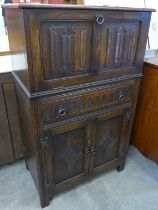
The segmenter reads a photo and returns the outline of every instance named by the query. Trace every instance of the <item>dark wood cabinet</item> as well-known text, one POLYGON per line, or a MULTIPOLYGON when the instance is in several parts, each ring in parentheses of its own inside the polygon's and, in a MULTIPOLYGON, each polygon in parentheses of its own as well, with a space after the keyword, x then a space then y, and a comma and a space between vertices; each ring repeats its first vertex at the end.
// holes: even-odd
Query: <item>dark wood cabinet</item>
POLYGON ((17 101, 15 86, 13 80, 11 73, 7 72, 9 73, 1 73, 0 76, 0 165, 11 162, 24 156, 24 147, 22 141, 20 125, 19 121, 19 117, 17 101))
POLYGON ((136 111, 132 133, 131 144, 132 144, 138 148, 142 154, 153 160, 158 164, 158 134, 157 130, 158 120, 158 95, 157 91, 158 87, 158 57, 153 57, 155 58, 151 58, 145 59, 143 70, 144 75, 142 81, 141 80, 140 91, 138 101, 138 105, 136 111))
POLYGON ((21 65, 18 65, 16 58, 13 54, 13 63, 14 69, 13 74, 15 78, 21 116, 21 122, 25 143, 28 153, 26 160, 27 167, 31 172, 40 195, 41 203, 43 207, 47 205, 54 194, 74 186, 102 172, 115 167, 119 171, 124 169, 125 161, 137 99, 140 79, 142 75, 142 69, 143 59, 152 9, 140 9, 105 7, 97 7, 46 5, 21 4, 17 6, 6 5, 5 8, 11 51, 21 55, 21 65))

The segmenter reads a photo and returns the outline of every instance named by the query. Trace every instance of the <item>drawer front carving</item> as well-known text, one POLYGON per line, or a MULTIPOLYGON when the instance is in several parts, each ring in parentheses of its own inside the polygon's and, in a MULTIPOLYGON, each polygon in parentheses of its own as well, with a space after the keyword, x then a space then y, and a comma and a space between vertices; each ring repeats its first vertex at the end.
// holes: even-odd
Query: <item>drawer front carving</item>
POLYGON ((86 113, 93 112, 98 110, 105 109, 118 105, 124 104, 132 101, 132 90, 133 86, 131 81, 131 84, 127 83, 120 85, 111 86, 111 88, 105 88, 105 86, 101 88, 92 89, 85 91, 82 93, 68 95, 62 96, 58 96, 54 98, 48 99, 49 98, 40 100, 39 109, 39 113, 41 114, 41 118, 43 119, 39 120, 45 124, 45 125, 53 122, 70 118, 74 116, 82 115, 86 113))
POLYGON ((46 90, 58 87, 63 87, 96 81, 104 80, 119 77, 123 75, 131 75, 140 73, 143 59, 146 42, 146 36, 140 38, 140 34, 146 34, 148 21, 148 17, 144 18, 143 13, 130 13, 122 12, 122 14, 114 13, 109 11, 101 12, 94 11, 90 13, 86 13, 85 11, 81 11, 77 14, 71 11, 64 13, 60 11, 38 13, 38 12, 29 11, 30 28, 32 51, 32 53, 35 89, 38 90, 46 90))

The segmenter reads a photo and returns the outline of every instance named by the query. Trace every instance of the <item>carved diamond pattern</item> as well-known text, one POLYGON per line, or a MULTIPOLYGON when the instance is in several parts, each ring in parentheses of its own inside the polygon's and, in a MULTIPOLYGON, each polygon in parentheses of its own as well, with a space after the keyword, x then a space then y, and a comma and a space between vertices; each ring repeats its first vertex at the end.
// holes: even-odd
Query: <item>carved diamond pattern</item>
POLYGON ((65 161, 67 165, 67 169, 68 171, 71 170, 72 166, 73 165, 75 164, 79 156, 81 156, 82 151, 74 151, 76 150, 72 148, 74 143, 74 139, 76 141, 81 141, 79 140, 80 139, 76 140, 75 136, 71 135, 68 138, 68 140, 65 148, 64 149, 63 153, 62 154, 61 159, 65 161))
POLYGON ((107 129, 109 130, 106 130, 101 140, 98 145, 98 146, 103 148, 103 150, 110 150, 110 148, 114 146, 117 142, 118 140, 114 137, 110 128, 107 129))

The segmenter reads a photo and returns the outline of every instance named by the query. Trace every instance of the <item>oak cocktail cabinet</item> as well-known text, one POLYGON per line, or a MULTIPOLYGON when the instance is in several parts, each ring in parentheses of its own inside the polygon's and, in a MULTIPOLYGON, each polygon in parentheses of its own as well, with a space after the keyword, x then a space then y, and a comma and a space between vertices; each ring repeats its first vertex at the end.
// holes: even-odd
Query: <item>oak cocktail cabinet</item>
POLYGON ((65 5, 30 4, 8 5, 4 6, 8 29, 9 39, 13 62, 13 75, 15 79, 18 98, 23 136, 28 153, 26 160, 26 164, 32 175, 40 195, 41 205, 43 207, 48 205, 54 194, 67 189, 111 168, 117 168, 120 172, 124 167, 125 161, 136 104, 140 80, 142 73, 142 67, 152 9, 137 9, 113 7, 98 7, 65 5))

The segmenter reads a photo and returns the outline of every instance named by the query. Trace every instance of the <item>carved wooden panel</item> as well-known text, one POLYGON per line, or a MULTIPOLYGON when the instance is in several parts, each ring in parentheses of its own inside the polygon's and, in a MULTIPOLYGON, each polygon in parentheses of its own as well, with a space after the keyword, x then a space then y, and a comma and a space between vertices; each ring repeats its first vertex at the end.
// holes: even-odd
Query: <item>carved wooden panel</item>
POLYGON ((85 137, 85 131, 83 127, 76 129, 53 136, 52 143, 54 154, 53 152, 54 168, 54 182, 57 183, 78 175, 84 173, 84 157, 85 137))
POLYGON ((93 27, 92 22, 84 21, 66 21, 45 21, 41 23, 41 43, 42 47, 41 48, 43 67, 43 75, 44 79, 58 78, 70 76, 75 76, 81 74, 85 74, 90 71, 91 61, 92 47, 93 27))
POLYGON ((95 153, 94 160, 93 165, 94 163, 94 168, 103 164, 107 162, 111 161, 117 157, 118 146, 119 142, 121 127, 122 116, 118 116, 104 121, 97 121, 97 135, 95 141, 96 152, 95 153))
POLYGON ((107 68, 115 68, 124 67, 128 66, 129 67, 134 65, 137 48, 138 37, 139 33, 140 24, 138 21, 132 22, 134 21, 128 22, 130 21, 111 21, 109 22, 105 22, 102 28, 100 46, 100 69, 104 71, 107 68))
POLYGON ((69 95, 69 94, 62 97, 60 96, 55 97, 57 98, 52 98, 45 100, 40 101, 39 110, 40 115, 41 113, 41 117, 40 121, 45 124, 44 125, 60 120, 67 119, 73 116, 81 115, 87 113, 103 109, 129 102, 131 101, 133 85, 128 83, 123 85, 112 87, 108 89, 105 89, 105 87, 94 89, 89 90, 91 91, 86 91, 83 93, 75 95, 69 95))

